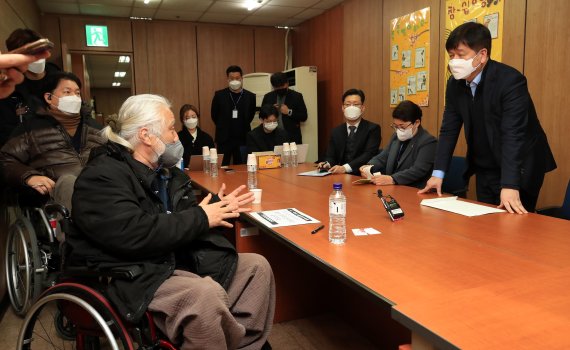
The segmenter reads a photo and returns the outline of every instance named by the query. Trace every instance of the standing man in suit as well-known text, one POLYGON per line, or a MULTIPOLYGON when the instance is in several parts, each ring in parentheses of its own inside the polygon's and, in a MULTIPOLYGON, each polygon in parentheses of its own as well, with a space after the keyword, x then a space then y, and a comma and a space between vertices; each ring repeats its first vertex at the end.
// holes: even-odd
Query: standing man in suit
POLYGON ((307 110, 302 94, 293 90, 289 89, 289 82, 286 74, 282 72, 273 73, 270 79, 273 90, 265 95, 262 102, 262 105, 270 104, 275 106, 278 110, 278 127, 285 130, 288 135, 288 142, 294 142, 297 144, 302 144, 302 136, 300 127, 300 123, 306 121, 308 117, 307 110))
POLYGON ((526 78, 514 68, 490 59, 491 51, 491 34, 485 26, 468 21, 452 31, 446 43, 446 49, 450 57, 449 68, 453 76, 448 81, 446 93, 446 102, 433 173, 425 188, 418 193, 426 193, 434 188, 440 196, 442 182, 449 165, 462 125, 465 125, 465 134, 468 148, 467 153, 468 169, 465 175, 467 180, 471 175, 476 174, 477 197, 479 201, 497 205, 511 213, 521 214, 534 211, 545 173, 555 169, 556 165, 545 134, 539 122, 527 85, 526 78))
POLYGON ((229 165, 233 158, 233 164, 242 164, 240 148, 246 146, 246 135, 251 129, 250 125, 255 115, 256 98, 255 94, 242 88, 243 79, 243 74, 242 69, 238 66, 233 65, 227 68, 226 72, 228 84, 227 88, 217 91, 213 98, 211 108, 211 116, 213 121, 216 126, 215 139, 220 154, 224 154, 222 165, 229 165))
POLYGON ((406 100, 397 105, 392 114, 393 120, 391 126, 395 131, 387 147, 375 157, 369 160, 367 165, 360 166, 360 172, 363 177, 371 179, 375 185, 405 185, 423 188, 430 176, 433 167, 437 142, 436 138, 421 126, 422 111, 420 107, 411 101, 406 100))
POLYGON ((359 167, 363 165, 375 155, 377 154, 381 139, 380 126, 374 123, 363 119, 362 116, 365 110, 365 95, 363 91, 358 89, 349 89, 343 94, 342 101, 343 101, 342 108, 345 118, 345 122, 333 129, 331 137, 324 161, 318 164, 318 169, 327 169, 332 173, 344 173, 359 174, 359 167))

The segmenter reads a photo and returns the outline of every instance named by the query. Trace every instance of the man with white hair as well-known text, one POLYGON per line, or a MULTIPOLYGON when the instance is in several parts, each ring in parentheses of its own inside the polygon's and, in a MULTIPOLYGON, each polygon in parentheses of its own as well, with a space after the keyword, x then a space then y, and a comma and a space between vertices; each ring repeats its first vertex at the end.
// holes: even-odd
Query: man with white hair
POLYGON ((139 267, 138 276, 130 280, 112 280, 106 287, 106 293, 123 317, 136 323, 147 309, 151 311, 158 327, 181 349, 270 349, 267 341, 274 314, 275 290, 272 271, 266 259, 256 254, 238 254, 237 262, 233 266, 224 259, 219 259, 217 268, 230 272, 219 281, 189 271, 186 259, 189 252, 201 241, 220 238, 220 234, 209 229, 216 227, 233 227, 227 220, 238 217, 240 212, 250 210, 243 207, 253 200, 252 193, 240 194, 245 187, 241 186, 229 194, 224 196, 225 184, 213 200, 211 193, 198 205, 193 194, 189 178, 174 165, 180 160, 183 151, 174 126, 175 120, 168 101, 158 95, 137 95, 127 99, 117 115, 101 133, 108 141, 106 145, 92 151, 90 160, 76 181, 73 199, 73 219, 77 230, 68 236, 69 253, 66 258, 68 266, 122 267, 135 265, 139 267))

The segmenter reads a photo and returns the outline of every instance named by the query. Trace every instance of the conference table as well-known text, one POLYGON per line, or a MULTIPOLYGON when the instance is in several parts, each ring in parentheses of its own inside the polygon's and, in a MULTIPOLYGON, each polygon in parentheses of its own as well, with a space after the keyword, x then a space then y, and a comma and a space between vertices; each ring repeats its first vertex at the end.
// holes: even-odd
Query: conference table
MULTIPOLYGON (((417 189, 403 186, 356 185, 352 183, 357 177, 343 174, 320 177, 298 176, 300 172, 314 170, 313 164, 302 164, 295 168, 266 169, 258 171, 258 187, 263 190, 261 204, 252 205, 252 211, 262 211, 295 208, 321 221, 326 227, 314 235, 310 233, 318 224, 269 228, 253 218, 250 213, 243 213, 236 223, 236 246, 239 252, 258 252, 267 257, 274 271, 277 285, 277 322, 325 310, 339 311, 349 322, 381 348, 392 348, 396 345, 411 340, 413 349, 492 349, 506 347, 521 349, 570 349, 570 222, 535 214, 518 215, 505 213, 468 217, 420 205, 421 199, 436 198, 436 194, 417 195, 417 189), (328 243, 328 198, 335 182, 342 183, 347 200, 347 241, 339 246, 328 243), (396 199, 406 214, 403 220, 391 222, 376 193, 379 188, 396 199), (351 229, 372 227, 382 233, 377 235, 355 236, 351 229)), ((216 179, 198 170, 189 172, 194 186, 202 190, 216 193, 224 182, 229 190, 247 182, 246 166, 237 165, 230 171, 221 170, 216 179)))

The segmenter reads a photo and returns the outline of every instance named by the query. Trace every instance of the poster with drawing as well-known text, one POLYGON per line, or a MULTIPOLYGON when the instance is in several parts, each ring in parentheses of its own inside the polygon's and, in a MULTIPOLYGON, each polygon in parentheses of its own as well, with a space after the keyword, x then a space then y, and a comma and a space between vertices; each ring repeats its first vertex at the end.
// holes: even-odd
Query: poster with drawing
POLYGON ((390 106, 393 108, 400 102, 406 99, 410 100, 421 106, 428 106, 429 100, 429 80, 430 38, 430 8, 428 7, 391 20, 390 46, 391 50, 390 69, 390 106), (396 91, 398 96, 393 96, 396 91), (418 75, 421 71, 422 75, 418 75))

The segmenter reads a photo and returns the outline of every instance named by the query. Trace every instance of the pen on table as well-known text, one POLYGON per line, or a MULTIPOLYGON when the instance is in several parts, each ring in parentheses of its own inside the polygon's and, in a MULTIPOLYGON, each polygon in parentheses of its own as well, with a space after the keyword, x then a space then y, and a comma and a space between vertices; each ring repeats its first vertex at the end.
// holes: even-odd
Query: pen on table
POLYGON ((322 225, 320 226, 315 229, 311 231, 311 234, 315 234, 316 233, 325 227, 323 226, 325 225, 322 225))

